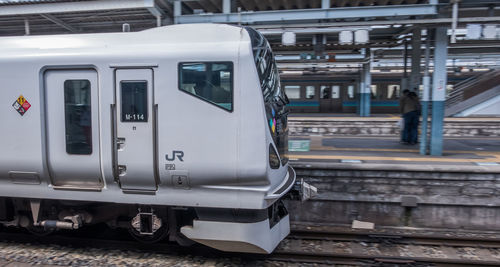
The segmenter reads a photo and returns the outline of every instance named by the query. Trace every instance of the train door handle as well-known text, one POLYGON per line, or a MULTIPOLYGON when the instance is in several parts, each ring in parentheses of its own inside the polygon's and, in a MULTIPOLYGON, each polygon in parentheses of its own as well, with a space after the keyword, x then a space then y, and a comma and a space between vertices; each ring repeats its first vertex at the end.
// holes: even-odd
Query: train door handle
POLYGON ((118 137, 116 140, 117 150, 122 151, 125 145, 125 138, 118 137))
POLYGON ((126 165, 118 165, 118 174, 119 176, 123 176, 126 175, 126 165))

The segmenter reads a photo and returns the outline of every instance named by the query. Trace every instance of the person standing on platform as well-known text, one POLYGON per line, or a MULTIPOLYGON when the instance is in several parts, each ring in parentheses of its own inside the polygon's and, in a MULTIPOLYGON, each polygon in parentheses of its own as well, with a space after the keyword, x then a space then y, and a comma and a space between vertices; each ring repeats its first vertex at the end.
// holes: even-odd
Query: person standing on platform
POLYGON ((402 96, 400 100, 400 109, 404 122, 404 128, 402 132, 402 143, 414 145, 418 142, 418 131, 420 103, 419 102, 418 97, 415 92, 411 92, 407 89, 405 89, 402 96))

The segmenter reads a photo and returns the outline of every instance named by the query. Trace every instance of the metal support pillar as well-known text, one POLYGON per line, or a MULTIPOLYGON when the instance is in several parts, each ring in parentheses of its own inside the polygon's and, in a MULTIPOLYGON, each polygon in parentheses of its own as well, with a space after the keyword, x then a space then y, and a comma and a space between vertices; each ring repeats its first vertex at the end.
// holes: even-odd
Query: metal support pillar
POLYGON ((408 47, 408 43, 405 39, 404 43, 403 58, 404 67, 403 65, 403 76, 401 82, 401 92, 402 92, 407 89, 408 89, 408 78, 407 69, 408 47))
POLYGON ((359 90, 359 116, 364 117, 370 117, 371 101, 371 57, 370 50, 366 48, 366 58, 368 58, 368 62, 364 64, 362 68, 361 75, 359 90))
POLYGON ((231 13, 231 0, 223 0, 223 13, 227 14, 231 13))
POLYGON ((178 24, 179 22, 179 18, 182 14, 182 2, 179 0, 175 0, 173 4, 174 10, 174 24, 178 24))
POLYGON ((420 71, 421 51, 421 30, 422 29, 418 28, 413 30, 412 43, 412 48, 411 69, 410 80, 408 89, 412 91, 415 91, 418 96, 418 91, 421 79, 420 71))
POLYGON ((447 78, 446 64, 447 56, 447 27, 439 27, 435 29, 434 69, 432 85, 432 115, 430 149, 430 154, 436 156, 441 156, 443 148, 443 134, 444 114, 446 90, 447 78))
POLYGON ((323 9, 327 9, 331 7, 331 1, 329 0, 322 0, 321 3, 321 8, 323 9))
POLYGON ((453 0, 449 2, 453 5, 452 8, 452 31, 451 36, 450 43, 456 43, 456 32, 458 17, 458 4, 459 0, 453 0))
POLYGON ((356 113, 361 117, 363 116, 364 112, 364 99, 362 94, 364 86, 364 68, 365 66, 363 65, 360 71, 360 76, 358 86, 358 97, 356 109, 356 113))
POLYGON ((365 64, 364 73, 365 90, 362 94, 364 98, 364 112, 363 116, 365 117, 369 117, 371 112, 371 56, 370 51, 371 50, 367 49, 367 56, 369 59, 367 63, 365 64))
POLYGON ((430 86, 429 66, 430 64, 430 46, 431 44, 430 39, 429 29, 427 29, 426 43, 425 50, 425 66, 423 80, 422 79, 423 87, 423 91, 421 104, 422 106, 422 124, 421 128, 420 151, 420 155, 427 155, 428 145, 428 120, 429 114, 430 86))
POLYGON ((30 35, 30 27, 29 20, 25 18, 24 21, 25 31, 25 35, 30 35))
POLYGON ((162 17, 160 16, 156 16, 156 21, 157 27, 161 27, 162 25, 162 17))
POLYGON ((314 36, 313 34, 313 38, 312 42, 314 49, 315 58, 318 59, 324 58, 325 52, 324 54, 326 44, 327 42, 326 34, 315 34, 314 36))

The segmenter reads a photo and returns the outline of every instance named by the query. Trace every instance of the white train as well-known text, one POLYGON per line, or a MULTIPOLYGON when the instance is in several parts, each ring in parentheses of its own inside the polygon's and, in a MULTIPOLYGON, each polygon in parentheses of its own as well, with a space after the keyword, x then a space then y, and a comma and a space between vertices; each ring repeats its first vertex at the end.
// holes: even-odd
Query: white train
MULTIPOLYGON (((184 244, 194 241, 225 251, 270 253, 289 232, 289 217, 280 199, 295 185, 295 173, 287 162, 287 97, 280 87, 277 69, 268 42, 254 29, 223 25, 198 24, 161 27, 140 32, 72 35, 10 37, 0 38, 0 122, 3 127, 0 142, 0 223, 9 226, 20 226, 42 235, 57 229, 76 229, 88 224, 104 222, 113 227, 127 227, 133 236, 145 242, 155 242, 167 237, 184 244)), ((298 189, 312 189, 306 183, 298 189)))

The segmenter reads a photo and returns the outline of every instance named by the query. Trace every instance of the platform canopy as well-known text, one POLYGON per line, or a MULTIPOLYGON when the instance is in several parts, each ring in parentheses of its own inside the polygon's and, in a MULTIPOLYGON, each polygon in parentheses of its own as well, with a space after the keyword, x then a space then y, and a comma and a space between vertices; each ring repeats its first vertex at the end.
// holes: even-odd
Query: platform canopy
POLYGON ((99 1, 91 0, 4 0, 0 2, 0 35, 4 36, 11 35, 23 35, 28 33, 33 35, 44 34, 111 32, 121 31, 123 23, 128 23, 132 26, 132 30, 136 31, 157 26, 157 16, 167 18, 172 16, 171 8, 171 4, 166 1, 128 0, 103 0, 99 1))

